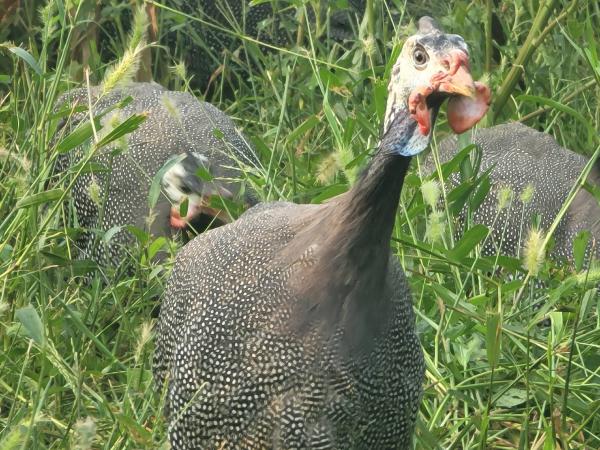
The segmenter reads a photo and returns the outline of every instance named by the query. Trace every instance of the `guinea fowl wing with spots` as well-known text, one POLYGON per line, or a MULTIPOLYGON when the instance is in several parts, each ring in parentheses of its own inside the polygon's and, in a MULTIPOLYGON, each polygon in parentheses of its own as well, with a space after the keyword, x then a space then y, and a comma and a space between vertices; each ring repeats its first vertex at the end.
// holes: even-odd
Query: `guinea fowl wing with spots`
MULTIPOLYGON (((531 218, 536 214, 540 215, 542 228, 547 230, 555 219, 587 162, 586 158, 558 145, 552 136, 518 123, 510 123, 472 131, 473 142, 482 148, 480 173, 491 168, 490 180, 492 185, 489 194, 473 216, 474 221, 493 228, 492 238, 484 249, 486 255, 496 254, 499 249, 504 253, 515 257, 526 238, 531 224, 531 218), (498 212, 498 196, 502 188, 508 188, 513 192, 512 205, 498 212), (520 195, 529 184, 533 187, 533 197, 524 204, 520 195)), ((600 239, 600 207, 592 195, 583 189, 577 195, 555 233, 556 243, 553 256, 560 258, 572 258, 572 241, 581 230, 590 230, 596 240, 600 239)), ((440 142, 438 149, 441 163, 450 161, 459 150, 456 137, 452 136, 440 142)), ((600 186, 600 171, 594 166, 588 180, 600 186)), ((425 174, 435 171, 432 156, 428 155, 425 164, 425 174)), ((454 173, 449 181, 453 186, 459 183, 458 174, 454 173)))
MULTIPOLYGON (((302 206, 282 203, 270 209, 260 205, 258 212, 250 211, 232 225, 201 235, 181 250, 161 308, 171 312, 160 322, 154 369, 157 383, 162 383, 169 373, 168 410, 173 417, 183 410, 170 431, 174 448, 197 448, 229 441, 231 448, 265 448, 265 436, 281 433, 281 448, 318 448, 318 442, 336 442, 336 448, 350 448, 358 429, 367 427, 370 419, 389 427, 389 436, 395 440, 399 427, 411 427, 405 408, 410 405, 410 415, 415 414, 420 394, 421 373, 418 340, 412 329, 414 320, 407 283, 396 259, 392 258, 387 282, 391 315, 381 327, 389 332, 372 345, 375 350, 354 361, 343 361, 336 344, 341 338, 342 330, 333 330, 327 339, 312 331, 302 336, 289 336, 286 323, 293 319, 295 294, 288 289, 285 282, 298 265, 311 264, 302 256, 289 267, 274 266, 272 260, 293 240, 298 224, 318 210, 318 206, 302 206), (402 413, 401 417, 388 418, 390 403, 402 413), (168 361, 177 361, 177 370, 169 370, 168 361), (399 355, 393 355, 398 345, 407 349, 399 355), (185 436, 186 444, 177 445, 178 436, 185 436), (293 433, 296 428, 304 432, 294 440, 293 433), (385 399, 386 408, 381 408, 381 399, 385 399), (385 379, 384 389, 378 382, 385 379), (232 337, 229 330, 238 330, 232 337), (304 435, 305 426, 311 430, 304 435), (209 417, 205 423, 200 417, 209 417)), ((395 441, 399 445, 408 445, 405 437, 395 441)), ((385 442, 388 438, 383 434, 377 438, 385 442)))
POLYGON ((158 390, 165 382, 169 440, 174 450, 206 448, 239 449, 290 449, 319 448, 409 449, 421 397, 424 363, 415 329, 410 290, 390 246, 400 194, 412 156, 427 148, 440 105, 448 96, 466 96, 465 100, 450 103, 452 128, 463 129, 476 123, 489 105, 490 89, 473 81, 468 71, 467 46, 460 36, 443 34, 430 18, 420 20, 420 33, 408 38, 392 71, 384 129, 378 150, 358 181, 349 191, 321 205, 300 205, 284 202, 257 206, 232 223, 199 236, 179 252, 163 300, 157 327, 154 372, 158 390))
MULTIPOLYGON (((239 191, 239 184, 234 181, 241 173, 236 167, 255 166, 257 161, 253 150, 225 114, 210 104, 201 102, 189 94, 169 91, 154 83, 135 83, 130 86, 116 90, 101 98, 101 88, 92 88, 92 104, 96 115, 114 106, 129 95, 134 99, 122 109, 115 109, 104 116, 101 121, 105 128, 99 131, 101 137, 110 132, 112 122, 120 123, 135 113, 146 113, 146 120, 136 130, 99 151, 93 160, 110 170, 110 174, 103 172, 82 174, 73 186, 72 195, 80 224, 87 228, 106 231, 114 227, 133 225, 146 230, 148 217, 154 216, 151 230, 157 235, 170 236, 173 232, 166 211, 170 209, 170 201, 162 193, 154 211, 149 211, 148 196, 153 177, 171 157, 182 154, 195 154, 207 165, 215 179, 214 184, 235 196, 239 191), (91 194, 94 185, 99 189, 95 200, 91 194), (223 140, 216 136, 216 128, 223 134, 223 140), (106 202, 101 209, 97 201, 103 202, 106 197, 106 202)), ((119 264, 125 248, 133 242, 133 237, 124 229, 114 235, 106 249, 103 244, 96 245, 91 233, 85 233, 78 243, 82 257, 90 257, 103 264, 119 264)), ((64 171, 82 158, 87 150, 82 145, 57 161, 57 171, 64 171)), ((58 104, 87 104, 87 89, 82 88, 67 92, 58 104)), ((87 112, 75 114, 66 126, 71 129, 88 117, 87 112)), ((206 190, 211 190, 206 183, 200 184, 206 190)))

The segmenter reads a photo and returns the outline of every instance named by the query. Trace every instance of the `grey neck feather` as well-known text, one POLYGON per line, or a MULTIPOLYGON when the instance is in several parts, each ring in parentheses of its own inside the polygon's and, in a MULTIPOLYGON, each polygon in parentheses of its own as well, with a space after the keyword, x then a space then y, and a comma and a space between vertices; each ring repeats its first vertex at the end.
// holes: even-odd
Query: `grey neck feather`
POLYGON ((294 247, 297 254, 310 246, 316 249, 315 263, 300 274, 296 286, 299 309, 292 314, 293 328, 300 333, 315 327, 325 334, 335 332, 338 326, 347 331, 343 337, 349 351, 366 351, 375 338, 387 323, 390 293, 385 292, 390 250, 390 241, 403 182, 410 163, 410 157, 402 156, 402 146, 408 145, 417 125, 407 114, 396 117, 396 122, 384 136, 377 152, 357 183, 350 191, 333 200, 322 208, 312 224, 298 234, 294 247))

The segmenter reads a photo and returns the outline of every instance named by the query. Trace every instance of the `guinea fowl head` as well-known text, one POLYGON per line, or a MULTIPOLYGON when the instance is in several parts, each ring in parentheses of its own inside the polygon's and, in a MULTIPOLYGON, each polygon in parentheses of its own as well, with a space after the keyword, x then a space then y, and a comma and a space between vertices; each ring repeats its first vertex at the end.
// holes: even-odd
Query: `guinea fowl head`
POLYGON ((219 183, 201 180, 198 175, 201 168, 208 169, 208 159, 200 154, 188 151, 180 161, 172 165, 164 174, 161 181, 162 187, 172 205, 170 213, 170 224, 173 229, 186 229, 190 227, 200 232, 214 221, 220 224, 229 222, 229 218, 221 211, 210 207, 210 197, 215 194, 227 198, 232 198, 233 194, 219 183), (187 200, 186 214, 181 215, 182 203, 187 200))
POLYGON ((469 71, 468 47, 461 36, 443 33, 431 17, 420 18, 418 33, 408 38, 392 70, 392 74, 388 89, 389 93, 383 129, 383 136, 391 134, 394 139, 392 150, 403 156, 412 156, 424 150, 428 145, 434 123, 441 105, 445 99, 450 98, 447 111, 449 124, 455 132, 462 133, 478 122, 487 110, 490 100, 490 91, 488 87, 473 80, 469 71), (413 120, 407 122, 402 120, 408 116, 413 120))

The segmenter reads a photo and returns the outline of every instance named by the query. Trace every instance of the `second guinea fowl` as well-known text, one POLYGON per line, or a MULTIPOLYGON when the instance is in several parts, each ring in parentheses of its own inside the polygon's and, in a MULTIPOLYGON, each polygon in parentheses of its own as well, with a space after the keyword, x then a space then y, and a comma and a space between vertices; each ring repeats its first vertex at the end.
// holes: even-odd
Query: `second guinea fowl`
MULTIPOLYGON (((552 136, 518 123, 510 123, 473 131, 472 141, 481 148, 481 172, 491 169, 490 177, 491 187, 490 192, 479 208, 473 212, 473 221, 485 225, 493 231, 484 250, 485 254, 491 255, 499 252, 516 257, 527 236, 533 214, 540 214, 540 227, 547 230, 557 216, 587 162, 586 158, 560 146, 552 136), (498 211, 498 198, 501 190, 508 188, 512 194, 512 201, 503 209, 498 211), (520 195, 530 185, 531 197, 524 202, 520 195)), ((594 196, 584 189, 580 189, 555 232, 554 237, 556 242, 553 253, 553 257, 571 259, 573 255, 573 240, 580 231, 588 230, 595 241, 596 257, 600 256, 600 207, 594 196)), ((438 149, 441 163, 449 162, 460 150, 456 137, 449 137, 440 143, 438 149)), ((592 169, 587 181, 600 187, 600 169, 597 164, 592 169)), ((433 172, 434 166, 431 153, 426 160, 425 172, 433 172)), ((453 186, 459 183, 458 174, 453 174, 449 181, 453 186)))
MULTIPOLYGON (((246 139, 238 132, 230 118, 211 104, 200 102, 188 93, 168 91, 155 83, 135 83, 102 96, 101 88, 91 88, 93 111, 96 116, 106 113, 101 119, 100 138, 134 113, 146 113, 146 119, 138 129, 100 151, 92 160, 103 166, 100 170, 84 173, 74 183, 72 194, 79 223, 88 230, 78 241, 82 257, 91 258, 102 264, 120 264, 127 248, 133 241, 133 237, 124 227, 130 224, 149 231, 156 236, 168 236, 189 225, 201 226, 215 218, 225 219, 226 214, 210 206, 210 196, 215 195, 236 199, 241 193, 239 179, 242 168, 256 166, 257 160, 253 150, 246 139), (148 198, 153 179, 170 159, 178 156, 178 162, 167 170, 162 177, 162 192, 154 208, 150 208, 148 198), (94 230, 105 232, 115 227, 123 227, 111 239, 108 245, 94 238, 94 230), (209 181, 199 179, 196 174, 201 167, 215 178, 209 181), (129 95, 134 99, 122 109, 113 109, 129 95), (188 198, 186 218, 180 215, 180 204, 188 198)), ((56 172, 61 173, 72 167, 86 155, 85 145, 58 159, 56 172)), ((57 104, 65 106, 88 105, 87 89, 83 88, 67 92, 57 104)), ((89 116, 80 112, 70 117, 67 127, 73 128, 89 116)), ((252 198, 246 194, 242 200, 253 204, 252 198)))
MULTIPOLYGON (((245 35, 253 46, 252 39, 265 44, 258 47, 266 51, 270 46, 281 47, 289 47, 298 37, 290 33, 289 23, 294 22, 305 10, 309 16, 309 29, 315 30, 319 22, 319 28, 327 30, 327 37, 337 41, 354 37, 352 22, 358 23, 365 10, 365 0, 349 0, 346 8, 334 7, 333 2, 326 1, 317 3, 316 12, 311 4, 295 7, 291 4, 284 8, 274 9, 271 2, 252 2, 248 0, 183 0, 180 5, 180 10, 200 20, 190 21, 186 27, 175 27, 167 35, 167 41, 175 43, 183 41, 182 47, 185 51, 185 57, 190 68, 190 73, 194 75, 193 83, 204 90, 209 80, 220 66, 228 69, 238 57, 245 62, 250 56, 239 56, 237 49, 246 47, 246 42, 238 36, 245 35), (234 54, 224 59, 226 53, 234 54), (176 36, 181 33, 181 37, 176 36)), ((307 26, 301 18, 300 27, 307 26)))
POLYGON ((448 119, 456 132, 463 132, 477 122, 488 108, 489 89, 473 81, 468 69, 467 45, 460 36, 442 33, 430 18, 422 18, 418 34, 408 38, 392 71, 384 125, 379 148, 353 189, 321 205, 303 205, 281 202, 256 206, 232 223, 199 236, 180 251, 161 306, 153 371, 158 388, 167 383, 166 406, 171 447, 178 450, 205 448, 236 449, 332 449, 336 448, 409 449, 421 396, 424 367, 422 353, 415 329, 410 291, 403 273, 389 246, 400 194, 411 157, 427 148, 439 107, 448 96, 448 119))

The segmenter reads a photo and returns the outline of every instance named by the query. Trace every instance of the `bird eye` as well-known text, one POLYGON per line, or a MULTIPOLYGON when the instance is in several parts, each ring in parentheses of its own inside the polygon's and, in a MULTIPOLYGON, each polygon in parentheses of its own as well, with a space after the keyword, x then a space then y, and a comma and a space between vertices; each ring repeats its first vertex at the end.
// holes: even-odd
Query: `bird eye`
POLYGON ((191 189, 187 186, 186 185, 182 185, 181 187, 180 185, 180 190, 182 193, 187 195, 191 193, 191 189))
POLYGON ((428 55, 424 48, 420 46, 416 46, 413 52, 413 60, 415 64, 416 67, 424 66, 428 61, 428 55))

